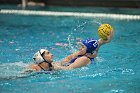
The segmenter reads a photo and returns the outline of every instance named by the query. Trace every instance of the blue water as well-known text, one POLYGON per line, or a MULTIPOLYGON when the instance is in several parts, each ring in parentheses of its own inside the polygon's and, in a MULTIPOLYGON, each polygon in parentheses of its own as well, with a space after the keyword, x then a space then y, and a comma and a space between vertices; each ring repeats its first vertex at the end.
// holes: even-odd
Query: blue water
POLYGON ((140 25, 139 27, 140 21, 138 20, 120 20, 100 18, 71 17, 63 17, 41 16, 31 16, 13 15, 9 15, 1 14, 0 17, 0 93, 62 93, 115 93, 140 93, 140 65, 139 61, 140 57, 139 55, 140 51, 140 25), (114 29, 114 35, 113 40, 109 43, 101 47, 98 54, 97 61, 90 65, 86 67, 76 69, 68 71, 57 71, 49 74, 41 73, 21 74, 22 70, 24 70, 28 65, 32 63, 32 57, 35 52, 41 48, 45 48, 49 50, 53 53, 55 62, 59 61, 77 49, 76 41, 77 42, 82 39, 93 38, 93 37, 98 38, 97 29, 100 23, 108 23, 112 25, 114 29))

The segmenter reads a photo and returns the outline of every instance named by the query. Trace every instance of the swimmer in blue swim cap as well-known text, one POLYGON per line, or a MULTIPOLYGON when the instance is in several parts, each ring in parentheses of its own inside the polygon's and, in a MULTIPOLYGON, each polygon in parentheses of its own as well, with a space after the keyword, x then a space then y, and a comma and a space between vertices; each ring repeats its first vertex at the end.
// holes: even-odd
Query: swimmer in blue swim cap
POLYGON ((99 40, 95 39, 91 39, 83 40, 79 43, 81 45, 80 49, 76 52, 66 57, 60 62, 59 63, 61 64, 57 65, 54 64, 54 69, 59 70, 68 70, 81 67, 85 66, 93 62, 93 59, 97 57, 98 51, 101 45, 102 46, 104 44, 105 44, 111 41, 111 40, 113 36, 113 31, 111 31, 109 37, 108 35, 106 40, 105 40, 101 38, 97 39, 99 40))
POLYGON ((97 48, 98 46, 98 40, 94 39, 88 39, 86 40, 82 40, 82 45, 83 43, 86 47, 86 53, 91 53, 92 55, 97 48))
POLYGON ((98 40, 96 39, 86 39, 88 40, 83 40, 79 43, 77 43, 81 46, 79 50, 79 51, 76 52, 70 55, 65 58, 60 62, 61 64, 53 67, 56 69, 62 69, 66 70, 70 69, 77 68, 84 66, 85 66, 93 61, 96 56, 96 52, 99 45, 98 44, 98 40))

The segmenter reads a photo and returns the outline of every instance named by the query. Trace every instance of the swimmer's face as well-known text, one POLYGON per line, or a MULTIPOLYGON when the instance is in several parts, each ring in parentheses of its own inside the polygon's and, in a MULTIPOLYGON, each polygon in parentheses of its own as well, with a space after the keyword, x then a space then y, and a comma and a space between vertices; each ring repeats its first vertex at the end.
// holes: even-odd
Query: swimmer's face
POLYGON ((45 58, 48 62, 52 62, 53 60, 53 54, 51 53, 47 50, 44 52, 43 58, 44 56, 44 60, 45 58))

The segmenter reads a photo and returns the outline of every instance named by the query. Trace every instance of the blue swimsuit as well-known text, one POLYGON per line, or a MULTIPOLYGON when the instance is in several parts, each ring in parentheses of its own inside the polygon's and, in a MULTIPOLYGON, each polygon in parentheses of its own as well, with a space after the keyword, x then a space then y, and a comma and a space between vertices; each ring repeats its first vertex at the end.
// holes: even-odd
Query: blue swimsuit
MULTIPOLYGON (((86 47, 86 53, 90 53, 93 54, 94 52, 98 47, 98 40, 96 39, 86 39, 88 40, 83 40, 82 42, 86 47)), ((64 64, 64 66, 68 66, 73 63, 74 63, 77 58, 84 56, 85 55, 78 55, 77 57, 73 59, 68 63, 64 64)), ((94 58, 90 58, 88 57, 91 61, 91 63, 94 58)), ((86 57, 87 57, 87 56, 86 55, 86 57)))
MULTIPOLYGON (((76 59, 82 57, 84 55, 79 55, 75 58, 74 58, 69 62, 62 65, 64 66, 68 66, 73 63, 74 63, 76 59)), ((95 58, 91 58, 87 57, 91 60, 91 63, 94 59, 95 58)))
MULTIPOLYGON (((70 64, 75 62, 76 59, 83 56, 84 55, 77 55, 79 56, 73 59, 69 62, 70 64)), ((91 61, 91 63, 93 59, 94 61, 94 58, 90 58, 88 57, 91 61)))

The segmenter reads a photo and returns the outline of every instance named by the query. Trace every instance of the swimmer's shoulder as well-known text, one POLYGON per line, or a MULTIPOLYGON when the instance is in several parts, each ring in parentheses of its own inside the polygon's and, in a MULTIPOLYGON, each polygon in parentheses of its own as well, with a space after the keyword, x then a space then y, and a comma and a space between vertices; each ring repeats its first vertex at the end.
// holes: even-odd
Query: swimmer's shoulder
POLYGON ((39 66, 35 64, 31 64, 31 66, 30 64, 28 68, 32 69, 36 71, 40 70, 40 67, 39 66))

